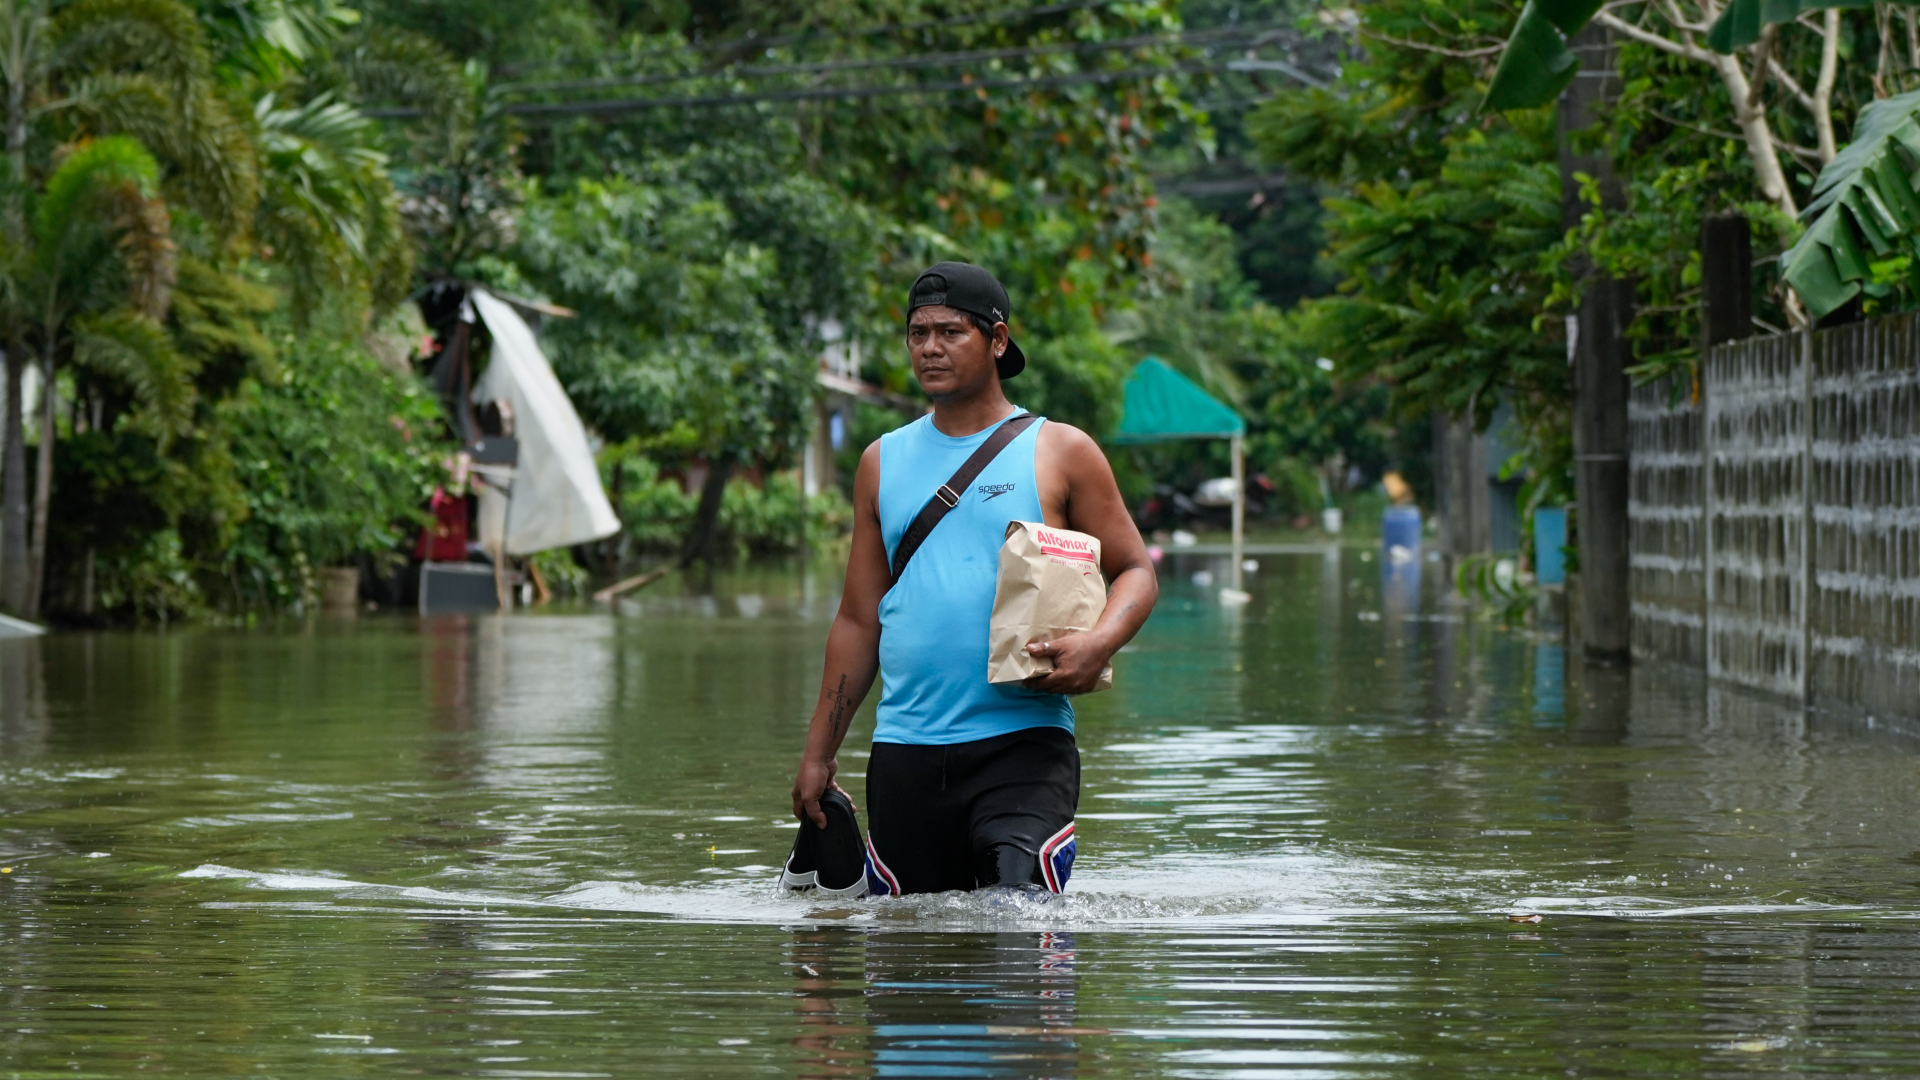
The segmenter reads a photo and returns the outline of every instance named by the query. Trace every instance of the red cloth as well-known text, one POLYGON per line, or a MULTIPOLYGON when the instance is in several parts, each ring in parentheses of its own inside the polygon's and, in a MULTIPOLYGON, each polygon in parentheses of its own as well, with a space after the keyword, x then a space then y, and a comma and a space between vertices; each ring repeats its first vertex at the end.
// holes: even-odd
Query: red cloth
POLYGON ((436 487, 428 508, 434 519, 431 525, 423 529, 416 543, 415 556, 418 560, 463 562, 467 556, 468 534, 468 508, 466 499, 448 494, 444 489, 436 487))

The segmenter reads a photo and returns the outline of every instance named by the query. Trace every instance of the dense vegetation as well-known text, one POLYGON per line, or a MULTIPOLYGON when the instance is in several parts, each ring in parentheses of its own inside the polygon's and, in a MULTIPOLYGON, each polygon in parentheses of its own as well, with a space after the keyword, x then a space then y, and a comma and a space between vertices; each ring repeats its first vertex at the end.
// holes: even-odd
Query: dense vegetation
MULTIPOLYGON (((1132 363, 1158 354, 1249 417, 1252 469, 1271 478, 1267 506, 1290 516, 1395 466, 1419 481, 1428 416, 1514 409, 1529 502, 1567 498, 1571 457, 1563 322, 1593 268, 1633 281, 1638 296, 1631 332, 1641 375, 1688 370, 1697 349, 1698 229, 1705 214, 1737 209, 1753 220, 1762 325, 1807 320, 1772 259, 1801 233, 1794 218, 1861 107, 1914 81, 1909 10, 1821 11, 1773 27, 1726 64, 1711 59, 1673 6, 1607 7, 1623 89, 1592 132, 1559 133, 1551 109, 1490 113, 1480 102, 1518 10, 1505 2, 1204 0, 1005 5, 982 0, 761 0, 689 5, 667 0, 365 0, 0 0, 0 80, 8 89, 0 180, 0 327, 8 418, 0 427, 0 605, 23 614, 99 620, 268 611, 310 598, 321 566, 385 567, 402 558, 454 446, 420 377, 432 350, 408 298, 424 284, 456 278, 577 310, 545 331, 556 369, 595 434, 627 542, 580 556, 598 574, 622 551, 711 559, 817 544, 845 525, 842 500, 801 500, 792 468, 814 422, 816 358, 828 330, 863 343, 861 378, 899 396, 916 393, 897 340, 902 288, 928 262, 955 256, 988 265, 1010 285, 1030 368, 1013 387, 1021 404, 1105 436, 1132 363), (1563 136, 1612 156, 1619 197, 1588 183, 1567 219, 1556 155, 1563 136)), ((1113 455, 1130 498, 1220 473, 1224 447, 1175 443, 1113 455)), ((1912 303, 1913 258, 1874 253, 1857 306, 1873 311, 1912 303)), ((842 465, 899 414, 862 406, 841 449, 842 465)))
MULTIPOLYGON (((1340 283, 1333 295, 1307 301, 1294 313, 1302 344, 1337 361, 1344 381, 1381 379, 1392 386, 1397 414, 1469 413, 1484 427, 1502 401, 1514 407, 1527 449, 1510 467, 1529 478, 1522 501, 1555 503, 1573 495, 1565 322, 1595 270, 1633 283, 1635 306, 1629 332, 1638 379, 1674 373, 1684 389, 1699 355, 1700 227, 1708 215, 1740 212, 1753 225, 1755 332, 1805 324, 1809 315, 1783 284, 1778 262, 1804 228, 1796 218, 1863 107, 1915 86, 1920 70, 1914 34, 1920 9, 1887 3, 1848 11, 1766 6, 1785 20, 1731 57, 1712 53, 1700 31, 1722 8, 1712 1, 1580 7, 1613 33, 1620 91, 1591 131, 1559 132, 1553 107, 1499 113, 1481 102, 1521 7, 1501 2, 1377 1, 1323 12, 1324 21, 1344 25, 1352 46, 1337 83, 1275 94, 1248 118, 1248 135, 1269 161, 1319 181, 1327 195, 1324 227, 1340 283), (1619 192, 1608 199, 1591 176, 1566 193, 1557 163, 1560 139, 1610 158, 1619 192), (1574 195, 1574 221, 1562 217, 1565 194, 1574 195)), ((1910 307, 1917 296, 1909 238, 1862 257, 1869 276, 1853 315, 1910 307)))
MULTIPOLYGON (((841 527, 845 509, 829 498, 803 509, 790 470, 813 422, 815 356, 829 324, 865 343, 863 378, 894 393, 915 393, 897 338, 902 288, 925 263, 956 256, 992 267, 1017 296, 1015 328, 1033 362, 1016 387, 1022 404, 1103 435, 1118 421, 1121 382, 1140 355, 1162 355, 1252 417, 1254 467, 1282 477, 1299 510, 1316 503, 1314 468, 1331 461, 1377 472, 1396 451, 1380 388, 1366 379, 1339 389, 1282 305, 1321 288, 1313 191, 1295 186, 1268 211, 1214 199, 1207 209, 1155 193, 1155 178, 1204 174, 1247 153, 1239 122, 1264 77, 1227 74, 1209 42, 1243 47, 1256 30, 1301 42, 1289 3, 1077 3, 1043 6, 880 0, 722 4, 368 0, 0 0, 0 78, 9 90, 0 189, 0 334, 9 403, 0 486, 0 604, 19 613, 95 621, 266 611, 311 598, 320 566, 386 567, 404 555, 453 447, 419 376, 430 357, 408 296, 431 281, 465 279, 578 310, 546 331, 556 368, 595 433, 632 550, 682 550, 695 557, 791 548, 841 527), (691 494, 671 478, 694 471, 709 479, 691 494)), ((1119 463, 1131 493, 1216 471, 1203 445, 1128 455, 1119 463)))

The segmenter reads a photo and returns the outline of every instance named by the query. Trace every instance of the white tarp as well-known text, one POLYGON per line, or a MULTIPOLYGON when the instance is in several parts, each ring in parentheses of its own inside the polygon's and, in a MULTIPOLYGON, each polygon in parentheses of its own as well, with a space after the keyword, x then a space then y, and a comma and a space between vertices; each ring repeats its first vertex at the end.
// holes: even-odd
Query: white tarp
POLYGON ((583 425, 526 323, 510 305, 481 289, 471 291, 472 302, 492 338, 491 360, 472 394, 477 403, 504 399, 510 406, 519 449, 506 520, 506 548, 509 554, 521 555, 593 541, 614 534, 621 526, 605 495, 583 425))

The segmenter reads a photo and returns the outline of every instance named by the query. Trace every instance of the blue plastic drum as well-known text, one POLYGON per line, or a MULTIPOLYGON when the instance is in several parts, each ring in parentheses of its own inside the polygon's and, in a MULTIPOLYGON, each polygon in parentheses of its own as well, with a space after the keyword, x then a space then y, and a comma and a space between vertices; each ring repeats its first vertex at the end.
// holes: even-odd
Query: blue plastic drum
POLYGON ((1410 553, 1418 553, 1421 541, 1421 514, 1416 506, 1392 506, 1385 511, 1382 524, 1382 544, 1383 552, 1390 554, 1395 547, 1399 547, 1410 553))

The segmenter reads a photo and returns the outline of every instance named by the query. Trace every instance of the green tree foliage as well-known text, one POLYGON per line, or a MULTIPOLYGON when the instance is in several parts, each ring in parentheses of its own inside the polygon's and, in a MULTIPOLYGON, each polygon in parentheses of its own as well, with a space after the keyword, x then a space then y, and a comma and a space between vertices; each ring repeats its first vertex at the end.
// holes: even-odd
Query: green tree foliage
MULTIPOLYGON (((852 523, 852 510, 847 498, 833 488, 804 500, 790 473, 773 473, 757 485, 743 476, 728 481, 717 520, 718 543, 724 550, 737 555, 789 553, 803 546, 818 548, 842 540, 852 523)), ((631 443, 613 447, 601 455, 608 489, 632 550, 668 555, 680 551, 697 509, 698 496, 686 493, 678 479, 661 475, 657 461, 631 443)))
POLYGON ((861 208, 809 177, 780 178, 737 193, 742 204, 757 208, 744 219, 688 178, 696 162, 655 163, 637 179, 581 180, 551 195, 532 194, 522 221, 517 267, 535 287, 581 312, 551 332, 556 369, 585 415, 609 438, 644 440, 649 447, 681 459, 702 457, 714 468, 711 493, 695 526, 696 535, 710 534, 729 470, 743 466, 785 467, 808 429, 815 376, 814 312, 845 311, 859 301, 831 293, 853 282, 868 226, 861 208))
POLYGON ((854 84, 876 93, 842 99, 613 112, 588 118, 532 117, 520 122, 519 164, 550 192, 617 173, 654 187, 664 183, 654 163, 670 161, 685 202, 718 202, 781 265, 818 267, 805 282, 789 279, 780 326, 832 318, 872 342, 870 378, 901 391, 910 382, 898 341, 905 287, 919 269, 942 258, 968 258, 996 271, 1017 297, 1014 328, 1033 363, 1017 388, 1023 404, 1101 432, 1117 420, 1118 357, 1099 331, 1104 315, 1129 302, 1154 217, 1142 156, 1167 124, 1195 120, 1182 95, 1184 80, 1127 74, 1182 59, 1181 49, 1152 37, 1179 28, 1170 8, 1156 3, 1021 14, 984 2, 938 13, 912 2, 744 5, 695 11, 670 5, 621 9, 535 5, 525 10, 526 39, 505 38, 483 28, 507 9, 478 5, 471 24, 448 26, 405 0, 374 7, 369 24, 389 21, 440 41, 457 57, 508 67, 516 82, 492 84, 480 95, 495 108, 603 99, 797 92, 854 84), (857 267, 824 266, 806 248, 818 231, 801 216, 807 207, 761 196, 800 192, 785 179, 805 176, 864 209, 871 227, 857 267), (1033 89, 992 87, 965 96, 938 89, 955 71, 894 63, 910 54, 984 50, 1017 53, 971 66, 995 81, 1038 81, 1033 89), (575 41, 582 18, 596 25, 597 46, 550 50, 526 40, 575 41), (828 60, 848 70, 824 77, 792 66, 828 60), (1098 48, 1107 41, 1144 38, 1148 43, 1132 49, 1098 48), (768 45, 744 48, 750 30, 768 45), (937 88, 925 94, 898 93, 924 84, 937 88))
POLYGON ((49 604, 71 614, 94 617, 183 618, 214 608, 229 612, 270 611, 313 596, 315 570, 370 555, 377 567, 410 545, 420 522, 420 507, 443 472, 449 450, 441 436, 437 404, 414 377, 386 370, 345 334, 289 336, 283 313, 279 335, 285 344, 277 374, 251 379, 199 417, 192 430, 169 445, 128 424, 106 430, 80 422, 66 439, 56 481, 62 512, 55 516, 49 604))
MULTIPOLYGON (((1392 429, 1386 422, 1385 386, 1371 378, 1340 385, 1320 363, 1318 327, 1300 313, 1284 312, 1254 298, 1254 287, 1239 267, 1233 234, 1222 224, 1178 199, 1162 202, 1150 274, 1138 306, 1111 319, 1109 330, 1133 356, 1155 355, 1172 364, 1248 417, 1248 469, 1275 481, 1279 499, 1273 509, 1291 515, 1315 511, 1324 504, 1317 471, 1334 463, 1357 465, 1372 477, 1393 463, 1392 429)), ((1122 473, 1137 489, 1150 476, 1192 482, 1227 471, 1227 447, 1217 443, 1171 443, 1132 451, 1133 468, 1122 473)), ((1344 479, 1344 467, 1328 478, 1330 490, 1338 490, 1344 479)))
POLYGON ((1709 53, 1678 5, 1529 4, 1517 30, 1510 8, 1390 0, 1355 9, 1357 58, 1336 88, 1280 95, 1256 115, 1253 133, 1273 159, 1330 185, 1329 253, 1345 278, 1337 296, 1307 304, 1303 316, 1349 378, 1375 372, 1391 380, 1400 409, 1472 414, 1484 424, 1496 400, 1512 401, 1526 436, 1527 500, 1565 495, 1570 463, 1562 317, 1572 312, 1591 271, 1635 283, 1636 301, 1628 334, 1639 379, 1674 373, 1684 389, 1698 353, 1701 225, 1708 214, 1739 212, 1754 226, 1756 319, 1763 328, 1804 324, 1807 314, 1784 286, 1781 267, 1806 278, 1801 293, 1816 316, 1859 291, 1868 311, 1910 304, 1914 280, 1904 232, 1912 155, 1897 145, 1907 126, 1900 97, 1881 102, 1855 147, 1839 153, 1837 134, 1863 104, 1909 84, 1911 8, 1882 5, 1872 14, 1828 10, 1793 21, 1792 5, 1743 5, 1746 16, 1781 11, 1751 25, 1743 57, 1709 53), (1561 48, 1562 34, 1591 15, 1612 31, 1621 92, 1592 130, 1568 136, 1583 151, 1605 148, 1620 186, 1614 202, 1587 176, 1572 203, 1579 220, 1563 231, 1551 109, 1490 114, 1477 109, 1497 61, 1504 76, 1529 63, 1544 86, 1561 70, 1539 58, 1561 48), (1826 192, 1804 241, 1794 210, 1815 192, 1826 192))
POLYGON ((405 294, 410 286, 412 250, 402 233, 399 202, 366 118, 325 91, 300 104, 282 104, 274 91, 259 97, 254 110, 262 156, 263 198, 256 234, 263 254, 286 268, 296 317, 304 321, 312 316, 315 297, 346 291, 362 295, 384 308, 405 294))
POLYGON ((245 493, 246 509, 226 550, 226 579, 236 591, 235 607, 270 607, 311 593, 310 572, 320 566, 349 564, 357 555, 390 556, 411 543, 422 521, 421 507, 444 476, 447 448, 440 438, 439 405, 417 380, 385 369, 356 343, 310 337, 298 340, 286 358, 282 379, 254 380, 221 406, 238 484, 245 493))
POLYGON ((950 257, 991 267, 1016 296, 1014 326, 1031 364, 1013 390, 1023 405, 1101 433, 1117 422, 1124 359, 1101 328, 1108 314, 1130 303, 1152 226, 1153 202, 1142 163, 1157 130, 1196 118, 1183 102, 1184 79, 1141 76, 1140 66, 1164 69, 1186 54, 1162 38, 1180 27, 1169 6, 1150 4, 1023 12, 981 2, 938 13, 911 1, 617 9, 549 3, 519 9, 523 38, 487 30, 507 9, 480 5, 457 27, 404 0, 377 4, 340 68, 362 102, 398 108, 393 155, 408 214, 429 270, 539 293, 582 313, 550 331, 554 363, 588 422, 613 439, 639 438, 668 465, 698 458, 717 464, 695 519, 693 551, 718 517, 729 469, 787 464, 809 424, 818 330, 831 321, 866 343, 867 378, 895 391, 913 392, 900 340, 905 287, 922 266, 950 257), (857 88, 850 97, 630 109, 620 99, 815 94, 824 86, 857 88), (998 51, 967 69, 979 90, 952 94, 953 66, 901 62, 923 53, 998 51), (409 79, 394 55, 427 52, 432 38, 450 58, 409 79), (523 111, 600 102, 589 117, 523 111), (461 93, 446 92, 452 62, 465 64, 461 93))
POLYGON ((310 561, 344 558, 337 537, 353 536, 356 550, 391 550, 394 524, 412 519, 416 482, 393 498, 372 498, 372 480, 392 429, 385 411, 377 419, 312 394, 287 407, 332 430, 338 448, 285 445, 271 477, 254 467, 275 459, 259 445, 262 429, 290 441, 313 433, 271 409, 294 389, 333 381, 383 408, 382 387, 404 395, 411 376, 368 381, 370 360, 356 344, 369 319, 406 292, 411 250, 399 228, 398 203, 370 124, 316 79, 355 13, 326 0, 83 0, 49 9, 26 0, 0 7, 0 72, 9 92, 7 191, 11 227, 0 260, 10 377, 31 360, 43 374, 35 479, 26 480, 18 425, 12 428, 6 477, 6 600, 29 613, 41 603, 77 616, 183 614, 209 600, 244 604, 298 594, 305 565, 288 557, 289 544, 310 561), (290 523, 273 496, 281 479, 309 498, 320 525, 290 523), (32 560, 25 555, 24 499, 34 500, 32 560), (311 334, 330 335, 341 349, 313 351, 311 334), (252 590, 214 588, 238 576, 253 580, 252 590), (264 530, 285 540, 240 543, 264 530), (70 445, 71 459, 54 454, 56 439, 70 445))
MULTIPOLYGON (((1211 131, 1192 97, 1208 83, 1173 2, 1008 6, 996 0, 705 3, 475 0, 458 8, 412 0, 86 0, 0 0, 0 72, 26 103, 10 137, 9 301, 30 295, 42 249, 85 269, 86 289, 61 284, 58 331, 10 306, 8 354, 51 371, 36 491, 52 512, 47 594, 78 613, 176 616, 203 604, 253 611, 304 595, 314 566, 388 554, 404 542, 442 446, 411 376, 378 368, 362 340, 371 329, 395 340, 386 318, 413 284, 456 277, 551 300, 578 311, 544 330, 556 369, 590 426, 618 448, 607 464, 632 537, 680 532, 686 555, 792 546, 838 519, 832 497, 802 505, 787 469, 812 422, 816 358, 830 324, 861 342, 865 380, 914 394, 901 340, 905 285, 929 262, 958 257, 990 267, 1009 285, 1029 369, 1010 389, 1022 405, 1102 434, 1116 423, 1127 362, 1150 346, 1196 373, 1255 416, 1254 452, 1281 465, 1384 453, 1377 386, 1337 387, 1318 364, 1326 315, 1287 317, 1254 301, 1226 236, 1185 205, 1160 206, 1148 180, 1150 162, 1177 129, 1183 154, 1211 154, 1211 131), (52 244, 34 227, 41 207, 75 227, 52 244), (710 481, 693 497, 662 477, 705 468, 710 481), (55 464, 54 439, 71 442, 73 457, 55 464)), ((1289 5, 1256 4, 1262 21, 1289 5)))
MULTIPOLYGON (((1610 274, 1636 282, 1636 311, 1628 332, 1634 347, 1637 377, 1650 378, 1671 372, 1687 383, 1698 354, 1699 267, 1698 240, 1705 216, 1740 212, 1753 223, 1755 329, 1786 328, 1803 319, 1790 296, 1781 270, 1813 269, 1834 237, 1830 215, 1856 213, 1845 197, 1807 209, 1808 230, 1766 197, 1745 139, 1738 137, 1739 111, 1713 69, 1643 41, 1622 44, 1616 56, 1623 92, 1590 140, 1611 145, 1624 198, 1617 210, 1601 207, 1595 189, 1586 191, 1584 218, 1549 258, 1559 279, 1549 309, 1566 310, 1576 300, 1579 283, 1565 268, 1575 254, 1610 274)), ((1765 93, 1781 146, 1788 200, 1799 206, 1826 189, 1845 196, 1852 183, 1827 184, 1846 173, 1848 161, 1877 157, 1867 147, 1886 144, 1867 137, 1823 168, 1820 125, 1806 110, 1779 107, 1790 95, 1775 78, 1765 93)), ((1832 115, 1849 116, 1877 97, 1876 85, 1891 88, 1915 76, 1887 60, 1888 34, 1906 36, 1898 23, 1878 23, 1862 15, 1835 13, 1839 47, 1854 58, 1880 57, 1879 63, 1841 63, 1836 68, 1831 93, 1832 115)), ((1910 263, 1895 246, 1877 250, 1870 239, 1861 241, 1872 254, 1853 267, 1860 275, 1837 295, 1801 296, 1817 316, 1854 291, 1863 292, 1865 311, 1894 310, 1914 302, 1910 263)), ((1802 86, 1818 79, 1825 45, 1821 34, 1802 25, 1780 29, 1768 48, 1773 60, 1802 86)), ((1896 99, 1881 115, 1898 116, 1896 99)))
POLYGON ((795 300, 845 277, 830 272, 860 246, 863 227, 860 210, 809 178, 785 179, 751 194, 790 212, 781 246, 755 242, 769 234, 739 221, 725 202, 707 196, 672 165, 660 165, 645 179, 578 180, 555 194, 530 197, 522 225, 517 263, 529 282, 581 314, 554 326, 551 335, 559 372, 581 407, 610 439, 646 438, 659 445, 707 457, 785 465, 803 428, 815 362, 809 349, 809 313, 795 300), (806 248, 824 257, 825 267, 800 257, 806 248))
POLYGON ((1380 377, 1391 384, 1398 413, 1408 418, 1434 412, 1470 416, 1484 426, 1501 400, 1511 400, 1533 444, 1534 467, 1564 479, 1571 465, 1564 337, 1545 306, 1554 292, 1556 268, 1542 256, 1562 238, 1553 120, 1546 112, 1486 115, 1476 112, 1487 72, 1459 61, 1509 25, 1510 9, 1494 4, 1437 5, 1416 0, 1389 0, 1359 9, 1361 55, 1345 66, 1338 86, 1281 93, 1249 119, 1250 132, 1273 161, 1321 181, 1334 193, 1327 199, 1328 256, 1342 278, 1335 295, 1306 302, 1296 320, 1303 340, 1334 362, 1348 382, 1380 377))

